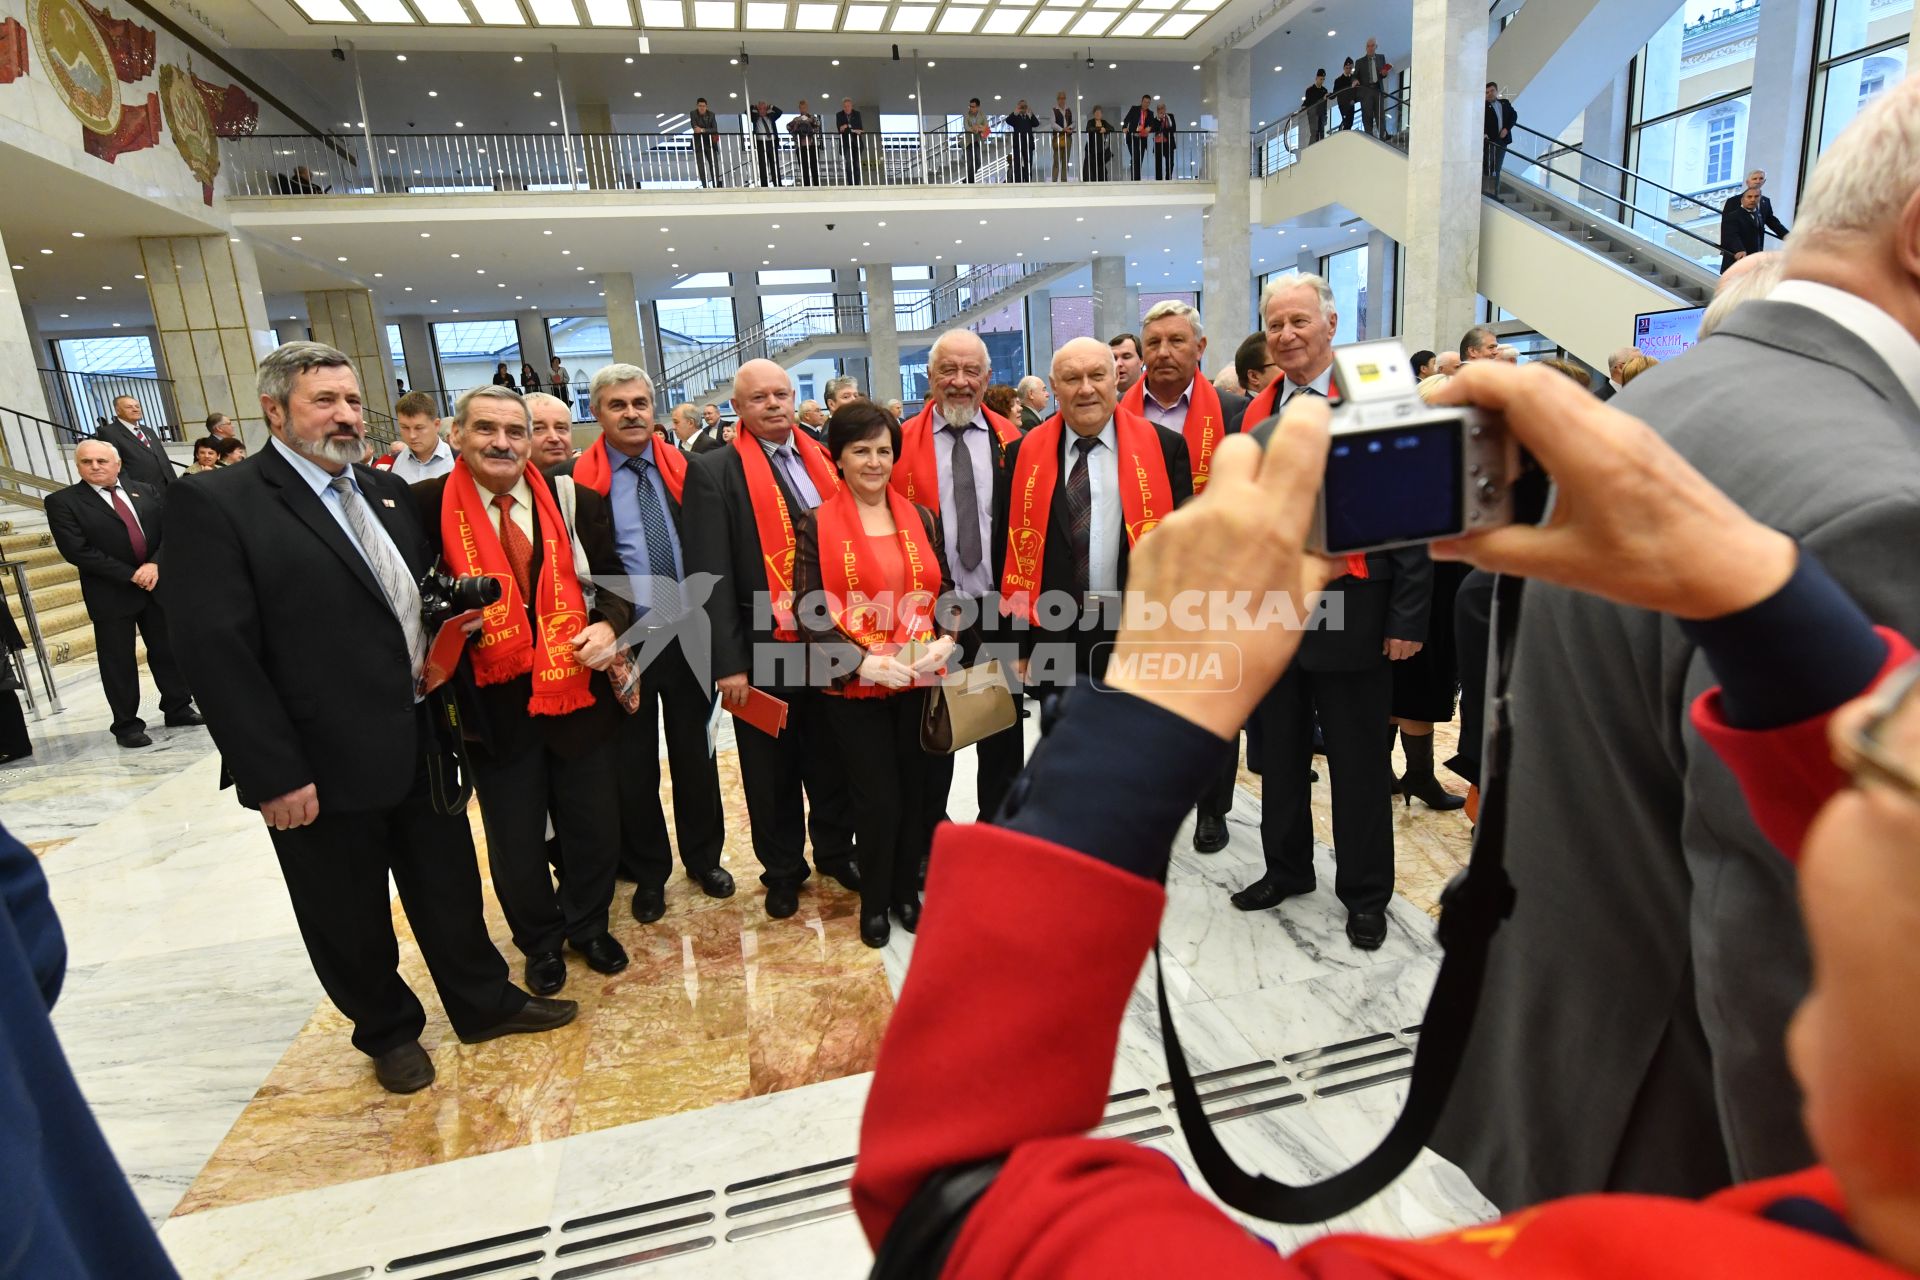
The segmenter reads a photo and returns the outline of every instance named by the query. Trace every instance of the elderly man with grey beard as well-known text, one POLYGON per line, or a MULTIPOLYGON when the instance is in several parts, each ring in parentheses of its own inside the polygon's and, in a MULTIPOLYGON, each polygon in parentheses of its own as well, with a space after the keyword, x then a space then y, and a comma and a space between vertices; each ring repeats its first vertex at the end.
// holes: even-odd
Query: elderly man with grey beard
MULTIPOLYGON (((970 330, 956 328, 937 337, 928 355, 929 397, 922 411, 902 426, 900 451, 890 483, 910 501, 939 512, 955 591, 969 603, 969 623, 960 634, 960 664, 970 666, 981 660, 984 648, 1010 668, 1016 653, 1000 634, 992 546, 992 501, 1011 450, 1022 439, 1019 427, 984 406, 983 398, 992 378, 991 360, 982 338, 970 330)), ((979 815, 989 818, 998 808, 1023 761, 1022 727, 1017 724, 976 744, 979 815)), ((943 819, 952 776, 952 756, 936 757, 927 792, 930 820, 943 819)))
POLYGON ((173 488, 168 530, 171 631, 240 804, 258 810, 270 833, 303 939, 324 990, 353 1025, 353 1045, 372 1060, 377 1080, 390 1092, 412 1092, 433 1083, 435 1064, 419 1044, 425 1010, 400 976, 388 885, 390 875, 454 1031, 466 1043, 555 1028, 574 1019, 574 1003, 529 996, 514 986, 486 931, 476 857, 462 797, 443 790, 442 693, 421 694, 428 640, 417 583, 432 561, 410 489, 389 473, 352 465, 365 449, 361 391, 348 356, 323 344, 300 342, 280 346, 259 367, 260 403, 272 440, 247 461, 173 488))

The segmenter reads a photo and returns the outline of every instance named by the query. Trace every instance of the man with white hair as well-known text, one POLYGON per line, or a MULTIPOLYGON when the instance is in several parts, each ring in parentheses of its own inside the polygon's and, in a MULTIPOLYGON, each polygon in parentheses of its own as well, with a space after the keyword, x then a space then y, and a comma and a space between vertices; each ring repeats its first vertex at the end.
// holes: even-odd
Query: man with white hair
POLYGON ((1436 354, 1434 364, 1434 373, 1440 376, 1450 377, 1458 372, 1463 362, 1458 350, 1445 350, 1436 354))
POLYGON ((1763 234, 1769 232, 1784 241, 1789 232, 1776 216, 1770 199, 1762 192, 1768 174, 1763 169, 1754 169, 1747 173, 1742 190, 1729 197, 1722 205, 1723 219, 1742 209, 1744 199, 1750 192, 1757 195, 1754 208, 1745 215, 1752 218, 1757 229, 1763 234))
POLYGON ((1626 346, 1615 350, 1609 355, 1607 367, 1608 376, 1607 381, 1597 395, 1604 403, 1624 388, 1619 380, 1620 372, 1628 363, 1644 354, 1636 346, 1626 346))
POLYGON ((1045 381, 1036 375, 1029 374, 1016 383, 1016 403, 1020 406, 1021 420, 1019 426, 1023 434, 1030 431, 1044 420, 1048 399, 1045 381))
POLYGON ((1746 255, 1724 272, 1716 283, 1714 295, 1702 315, 1698 325, 1697 340, 1705 338, 1718 329, 1738 306, 1747 301, 1768 296, 1783 277, 1786 263, 1785 254, 1777 250, 1746 255))
POLYGON ((809 399, 803 402, 796 416, 798 426, 818 443, 825 444, 825 429, 828 415, 817 400, 809 399))
MULTIPOLYGON (((1612 1190, 1694 1194, 1807 1166, 1812 1158, 1783 1044, 1789 1017, 1807 987, 1806 952, 1792 878, 1752 822, 1733 779, 1702 745, 1688 707, 1713 679, 1698 649, 1670 620, 1530 582, 1512 657, 1513 759, 1507 782, 1507 865, 1525 905, 1494 938, 1472 1038, 1432 1144, 1502 1208, 1569 1192, 1612 1190)), ((1907 80, 1869 104, 1819 160, 1804 191, 1780 285, 1741 308, 1684 357, 1637 378, 1617 397, 1758 522, 1785 532, 1816 556, 1876 623, 1905 636, 1920 628, 1920 264, 1913 251, 1913 212, 1920 207, 1920 80, 1907 80)))
MULTIPOLYGON (((999 615, 994 602, 993 500, 1012 450, 1023 437, 1018 427, 985 406, 983 397, 991 381, 991 360, 983 339, 970 329, 952 329, 938 336, 928 354, 929 395, 923 410, 903 425, 891 483, 908 500, 938 511, 942 523, 953 590, 978 605, 979 622, 960 635, 959 664, 971 667, 1000 636, 999 615)), ((1024 759, 1021 727, 1017 724, 976 744, 979 812, 985 818, 996 812, 1024 759)), ((944 813, 953 767, 951 756, 935 757, 928 783, 928 812, 935 820, 944 813)))
MULTIPOLYGON (((1347 910, 1346 936, 1358 950, 1376 950, 1385 940, 1395 872, 1389 756, 1394 662, 1414 656, 1426 640, 1433 566, 1423 547, 1345 557, 1344 572, 1331 581, 1326 592, 1343 625, 1307 632, 1295 661, 1263 701, 1256 716, 1262 731, 1262 841, 1267 871, 1260 879, 1232 895, 1232 904, 1243 911, 1265 910, 1315 888, 1314 843, 1309 780, 1316 718, 1331 772, 1337 896, 1347 910)), ((1282 373, 1247 409, 1245 418, 1263 444, 1280 409, 1296 397, 1329 395, 1337 318, 1331 287, 1318 275, 1294 274, 1271 279, 1261 295, 1261 312, 1271 357, 1282 373)))

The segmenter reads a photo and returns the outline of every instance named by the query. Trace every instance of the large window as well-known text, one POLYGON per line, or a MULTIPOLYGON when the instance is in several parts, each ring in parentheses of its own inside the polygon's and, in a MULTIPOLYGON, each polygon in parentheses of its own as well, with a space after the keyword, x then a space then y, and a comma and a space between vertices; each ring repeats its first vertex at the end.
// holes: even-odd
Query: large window
MULTIPOLYGON (((588 387, 593 373, 612 361, 612 352, 608 320, 603 316, 575 316, 548 319, 549 347, 567 370, 571 404, 576 422, 590 419, 588 387)), ((656 421, 663 420, 656 405, 656 421)))
POLYGON ((443 409, 449 411, 460 393, 474 387, 492 384, 499 365, 503 363, 518 386, 521 373, 521 354, 517 326, 512 319, 432 323, 431 330, 443 380, 443 409))
POLYGON ((1368 245, 1362 243, 1351 249, 1323 257, 1321 261, 1322 273, 1333 291, 1337 321, 1334 341, 1336 345, 1357 341, 1366 330, 1368 301, 1367 289, 1368 267, 1368 245))
POLYGON ((1813 79, 1807 164, 1808 169, 1872 100, 1905 77, 1913 0, 1827 0, 1822 9, 1818 64, 1813 79))
MULTIPOLYGON (((145 421, 156 427, 170 429, 174 426, 171 408, 158 372, 152 342, 144 335, 59 338, 51 342, 58 375, 41 375, 49 381, 50 412, 77 430, 86 430, 113 418, 112 401, 121 395, 133 395, 141 404, 145 421)), ((182 427, 196 436, 201 423, 197 421, 182 427)), ((191 438, 175 430, 175 438, 191 438)))
POLYGON ((392 365, 402 387, 410 389, 413 385, 413 380, 409 375, 404 352, 400 328, 398 324, 388 324, 384 326, 392 365))

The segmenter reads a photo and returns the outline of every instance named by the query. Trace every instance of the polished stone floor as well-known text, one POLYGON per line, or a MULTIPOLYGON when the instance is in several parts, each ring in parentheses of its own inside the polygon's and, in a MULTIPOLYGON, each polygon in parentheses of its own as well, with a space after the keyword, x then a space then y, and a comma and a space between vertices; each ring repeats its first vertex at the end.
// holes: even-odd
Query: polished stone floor
MULTIPOLYGON (((123 753, 112 742, 93 669, 80 663, 60 668, 66 712, 34 725, 36 756, 0 769, 0 820, 40 850, 69 937, 71 973, 55 1019, 76 1072, 136 1190, 185 1276, 299 1280, 380 1273, 529 1275, 857 1276, 870 1264, 843 1189, 875 1052, 912 947, 904 932, 882 953, 858 944, 854 896, 815 880, 794 919, 769 922, 762 913, 730 741, 720 744, 730 828, 726 857, 742 892, 716 904, 676 878, 664 921, 642 928, 616 903, 616 932, 635 959, 627 973, 602 979, 573 960, 566 994, 583 1002, 580 1021, 558 1033, 461 1047, 446 1030, 409 942, 402 963, 431 1012, 426 1043, 441 1073, 434 1089, 402 1099, 380 1092, 308 968, 263 827, 216 788, 218 761, 203 730, 156 730, 156 748, 123 753)), ((1194 1070, 1221 1072, 1214 1109, 1226 1146, 1244 1162, 1295 1180, 1329 1172, 1365 1153, 1396 1113, 1436 962, 1429 915, 1440 888, 1465 857, 1468 828, 1462 816, 1395 807, 1401 883, 1385 948, 1367 955, 1346 945, 1327 867, 1320 892, 1251 916, 1230 909, 1225 895, 1259 874, 1258 778, 1244 773, 1227 851, 1206 858, 1177 845, 1164 936, 1169 993, 1194 1070)), ((1187 1163, 1166 1092, 1149 976, 1131 1005, 1115 1067, 1108 1133, 1150 1143, 1187 1163)), ((1437 1231, 1492 1212, 1458 1172, 1429 1156, 1386 1192, 1334 1225, 1401 1234, 1437 1231)), ((951 809, 957 818, 973 813, 972 760, 960 759, 951 809)), ((1250 1225, 1283 1246, 1327 1230, 1250 1225)), ((1316 823, 1328 838, 1326 782, 1315 785, 1316 823)), ((489 897, 494 937, 513 954, 489 897)))

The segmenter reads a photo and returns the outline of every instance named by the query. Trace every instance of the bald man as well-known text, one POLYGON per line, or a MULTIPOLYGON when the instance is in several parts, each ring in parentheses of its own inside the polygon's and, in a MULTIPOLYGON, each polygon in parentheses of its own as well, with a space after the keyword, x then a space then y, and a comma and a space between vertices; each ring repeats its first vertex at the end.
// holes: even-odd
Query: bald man
POLYGON ((762 865, 766 912, 775 919, 796 913, 799 889, 811 873, 803 848, 810 834, 816 866, 851 891, 859 888, 842 757, 830 748, 819 721, 819 691, 806 681, 806 648, 791 625, 776 618, 772 605, 792 590, 792 511, 811 510, 838 488, 837 473, 824 448, 796 426, 793 385, 787 371, 768 359, 744 363, 734 380, 733 403, 740 431, 731 445, 697 457, 687 473, 682 507, 687 575, 712 574, 717 581, 705 604, 711 625, 712 676, 728 709, 745 710, 753 688, 788 704, 787 726, 775 737, 739 718, 734 725, 755 853, 762 865))

